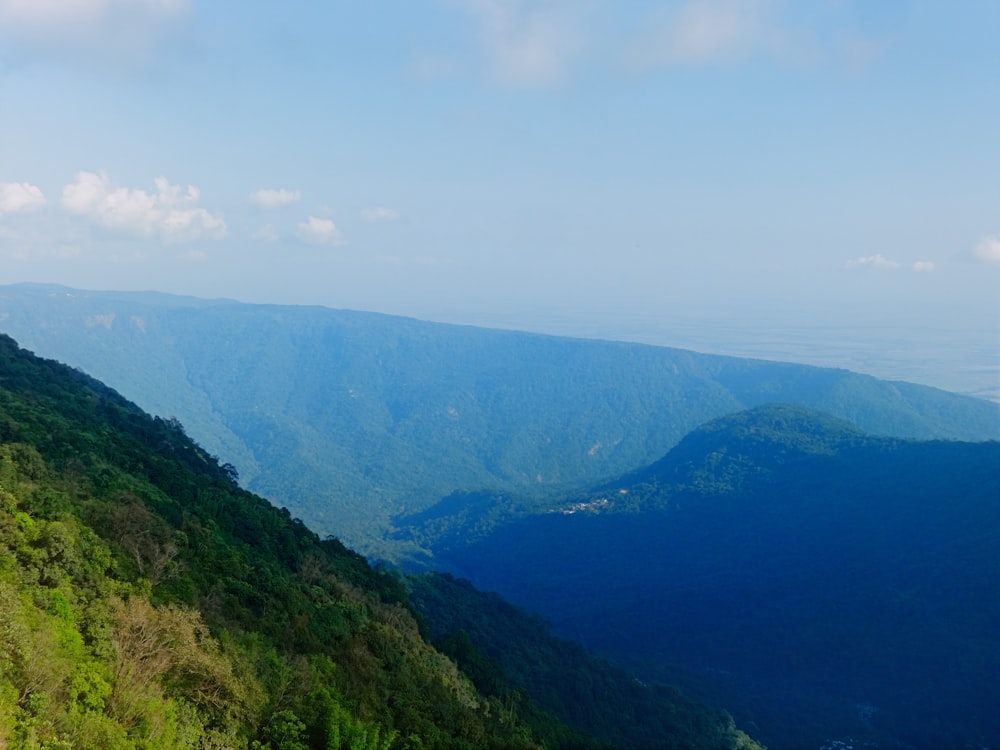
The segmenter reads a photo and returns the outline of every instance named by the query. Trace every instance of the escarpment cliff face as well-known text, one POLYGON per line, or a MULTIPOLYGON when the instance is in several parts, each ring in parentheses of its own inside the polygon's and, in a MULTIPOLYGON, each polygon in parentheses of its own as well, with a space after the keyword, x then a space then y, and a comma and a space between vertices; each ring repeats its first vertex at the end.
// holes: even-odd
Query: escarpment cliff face
POLYGON ((645 345, 574 339, 422 322, 406 318, 322 308, 255 305, 154 294, 87 292, 59 287, 9 286, 0 288, 0 326, 38 354, 56 358, 102 379, 150 412, 165 418, 176 417, 207 451, 235 467, 245 486, 286 507, 321 534, 333 533, 368 556, 401 561, 423 559, 434 543, 427 533, 405 534, 410 519, 453 493, 491 492, 527 498, 536 509, 574 490, 653 462, 697 426, 715 417, 770 402, 797 403, 844 418, 870 433, 903 437, 975 440, 1000 438, 1000 405, 911 384, 882 381, 847 371, 718 356, 645 345))

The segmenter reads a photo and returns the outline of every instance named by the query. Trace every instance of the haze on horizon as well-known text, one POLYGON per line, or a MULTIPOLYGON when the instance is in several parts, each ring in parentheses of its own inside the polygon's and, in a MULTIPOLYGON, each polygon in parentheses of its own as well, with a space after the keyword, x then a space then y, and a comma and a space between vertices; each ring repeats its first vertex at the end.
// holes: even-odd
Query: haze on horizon
POLYGON ((318 304, 461 322, 676 344, 694 343, 764 355, 789 348, 781 327, 847 366, 858 365, 857 347, 911 364, 936 360, 940 371, 922 379, 949 388, 947 368, 974 369, 1000 392, 1000 153, 995 132, 1000 118, 1000 5, 992 2, 723 0, 422 0, 369 3, 213 3, 197 0, 0 0, 0 283, 51 282, 87 289, 149 290, 268 303, 318 304))

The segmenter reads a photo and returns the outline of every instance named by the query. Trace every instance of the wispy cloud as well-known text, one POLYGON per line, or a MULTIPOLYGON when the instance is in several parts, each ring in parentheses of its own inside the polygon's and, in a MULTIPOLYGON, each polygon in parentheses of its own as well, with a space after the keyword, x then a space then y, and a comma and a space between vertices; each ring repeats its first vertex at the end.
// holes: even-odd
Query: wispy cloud
MULTIPOLYGON (((894 271, 903 268, 903 263, 887 258, 881 254, 870 255, 847 260, 845 266, 850 269, 867 268, 883 271, 894 271)), ((909 266, 910 270, 917 273, 929 273, 936 271, 936 265, 933 261, 917 260, 909 266)))
POLYGON ((46 199, 40 188, 28 182, 0 183, 0 214, 7 213, 17 213, 35 210, 46 204, 46 199))
POLYGON ((156 237, 167 243, 184 242, 203 238, 220 239, 227 235, 227 227, 222 217, 198 206, 200 191, 190 184, 183 193, 179 186, 170 184, 166 178, 160 177, 155 180, 156 191, 152 194, 142 190, 114 186, 105 173, 80 172, 73 183, 65 186, 62 193, 62 206, 68 212, 85 217, 94 223, 107 229, 146 238, 156 237))
POLYGON ((361 217, 364 221, 372 223, 396 221, 399 217, 398 212, 390 208, 381 207, 377 208, 362 209, 361 213, 361 217))
POLYGON ((846 263, 847 268, 871 268, 881 270, 894 270, 899 268, 900 264, 896 261, 891 260, 880 254, 868 256, 849 259, 846 263))
POLYGON ((975 247, 973 251, 973 258, 980 262, 990 264, 1000 264, 1000 236, 986 236, 975 247))
MULTIPOLYGON (((902 5, 894 0, 865 3, 824 2, 804 13, 785 0, 678 0, 647 2, 638 12, 636 25, 622 25, 620 18, 630 14, 609 13, 610 0, 440 0, 467 13, 476 23, 478 47, 494 80, 513 86, 540 86, 556 84, 568 78, 584 61, 613 67, 623 63, 638 71, 680 66, 702 66, 745 61, 757 57, 769 57, 783 63, 798 66, 832 61, 859 72, 886 52, 904 11, 867 11, 868 6, 902 5)), ((438 56, 423 56, 410 72, 423 81, 453 73, 457 65, 438 56)))
POLYGON ((334 221, 313 216, 309 216, 307 220, 298 224, 297 231, 299 238, 312 244, 325 245, 338 245, 342 243, 341 234, 334 221))
POLYGON ((766 14, 772 4, 766 0, 691 0, 679 5, 663 5, 653 10, 646 20, 645 28, 634 47, 632 54, 633 62, 642 67, 684 64, 705 64, 738 58, 768 47, 774 40, 774 31, 766 14))
POLYGON ((826 61, 845 65, 854 72, 861 72, 885 53, 905 19, 906 0, 814 4, 808 14, 796 12, 795 4, 778 0, 680 0, 671 3, 659 2, 645 16, 641 31, 629 44, 628 59, 639 69, 672 66, 699 66, 733 62, 762 56, 798 66, 826 61))
POLYGON ((277 208, 287 206, 299 201, 301 196, 300 191, 292 191, 284 189, 261 189, 250 194, 249 198, 251 202, 259 207, 267 209, 277 208))
POLYGON ((583 49, 584 38, 582 23, 587 3, 560 0, 456 0, 456 4, 473 14, 478 22, 480 40, 491 72, 496 79, 505 84, 534 86, 555 83, 565 76, 571 64, 583 49))
POLYGON ((154 46, 157 39, 188 14, 191 0, 0 0, 0 38, 8 41, 7 47, 64 56, 83 53, 104 58, 144 56, 154 46))

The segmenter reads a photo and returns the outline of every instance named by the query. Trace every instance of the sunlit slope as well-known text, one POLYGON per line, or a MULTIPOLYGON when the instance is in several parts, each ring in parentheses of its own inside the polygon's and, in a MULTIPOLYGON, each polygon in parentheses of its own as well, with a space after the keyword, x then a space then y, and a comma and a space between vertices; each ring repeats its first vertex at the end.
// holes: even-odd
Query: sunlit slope
POLYGON ((886 382, 844 371, 714 356, 643 345, 573 339, 428 323, 404 318, 320 308, 264 306, 155 295, 80 292, 57 287, 8 286, 0 289, 0 327, 18 337, 28 348, 86 370, 156 414, 177 417, 209 451, 236 466, 245 485, 292 510, 321 532, 334 532, 365 553, 394 557, 405 553, 398 543, 383 540, 394 519, 423 509, 454 490, 501 489, 538 497, 614 476, 660 457, 691 429, 713 417, 772 400, 797 402, 847 418, 869 432, 888 435, 972 439, 1000 437, 1000 406, 919 386, 886 382))
POLYGON ((103 385, 54 362, 32 357, 4 335, 0 340, 0 745, 13 748, 62 747, 116 748, 272 747, 307 748, 538 747, 522 724, 501 721, 452 663, 421 640, 400 584, 333 540, 324 541, 264 500, 236 487, 225 471, 171 423, 153 419, 103 385))
POLYGON ((765 406, 714 421, 688 435, 658 463, 594 490, 567 499, 561 510, 504 525, 474 544, 437 550, 436 562, 553 620, 557 630, 652 676, 686 674, 687 684, 729 704, 741 724, 758 727, 761 739, 772 748, 810 747, 837 736, 864 736, 886 747, 933 748, 995 745, 1000 739, 998 672, 1000 650, 1000 444, 874 438, 843 421, 794 406, 765 406))

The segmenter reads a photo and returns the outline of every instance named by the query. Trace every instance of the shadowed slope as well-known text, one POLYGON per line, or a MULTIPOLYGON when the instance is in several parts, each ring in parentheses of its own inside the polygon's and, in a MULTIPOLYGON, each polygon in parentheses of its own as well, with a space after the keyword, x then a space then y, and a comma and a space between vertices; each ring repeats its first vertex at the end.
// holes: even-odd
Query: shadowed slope
POLYGON ((438 551, 437 563, 552 620, 557 630, 652 676, 677 678, 678 667, 717 701, 726 699, 741 724, 755 722, 770 747, 809 747, 840 735, 866 736, 886 746, 934 748, 997 743, 1000 723, 991 709, 1000 699, 994 677, 1000 666, 1000 610, 995 593, 1000 585, 1000 443, 922 442, 868 437, 847 423, 791 406, 769 406, 719 419, 692 433, 658 463, 570 500, 559 511, 515 522, 470 545, 438 551))

